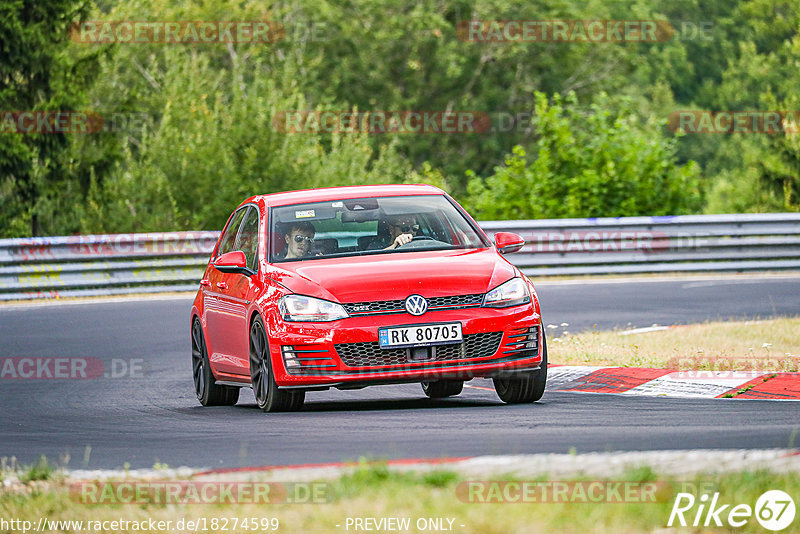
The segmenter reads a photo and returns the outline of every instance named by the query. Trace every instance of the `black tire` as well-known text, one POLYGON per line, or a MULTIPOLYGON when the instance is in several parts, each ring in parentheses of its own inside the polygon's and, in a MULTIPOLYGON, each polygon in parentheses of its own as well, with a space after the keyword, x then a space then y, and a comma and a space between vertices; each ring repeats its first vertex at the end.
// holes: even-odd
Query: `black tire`
POLYGON ((460 380, 441 380, 439 381, 425 381, 421 383, 423 391, 428 398, 443 398, 460 394, 463 389, 464 381, 460 380))
POLYGON ((258 315, 254 320, 250 330, 250 370, 252 387, 257 405, 265 412, 292 411, 300 410, 304 402, 305 391, 291 390, 280 390, 275 382, 272 367, 267 338, 262 319, 258 315))
POLYGON ((232 406, 236 404, 239 398, 240 387, 218 385, 211 370, 207 348, 201 324, 199 318, 194 319, 191 332, 192 348, 192 369, 196 395, 202 406, 232 406))
POLYGON ((502 401, 509 404, 530 403, 540 400, 544 393, 546 385, 547 375, 547 355, 546 338, 543 326, 542 329, 542 359, 541 368, 536 371, 522 374, 518 377, 508 378, 493 378, 496 392, 502 401))

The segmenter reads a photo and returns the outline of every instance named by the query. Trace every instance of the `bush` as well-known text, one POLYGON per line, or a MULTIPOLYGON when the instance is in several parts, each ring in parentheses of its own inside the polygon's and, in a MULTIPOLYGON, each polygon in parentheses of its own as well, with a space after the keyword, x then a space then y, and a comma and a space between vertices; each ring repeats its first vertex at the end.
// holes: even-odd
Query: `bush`
POLYGON ((469 171, 468 200, 476 216, 483 219, 517 219, 681 214, 697 212, 701 205, 697 166, 692 162, 682 166, 675 163, 675 141, 664 138, 661 132, 664 123, 654 120, 640 122, 631 111, 628 102, 622 101, 617 110, 607 95, 600 93, 587 111, 579 106, 573 93, 568 96, 565 104, 557 94, 551 104, 543 93, 535 94, 535 115, 532 123, 537 133, 530 158, 524 146, 515 146, 503 166, 495 168, 495 174, 484 179, 469 171))

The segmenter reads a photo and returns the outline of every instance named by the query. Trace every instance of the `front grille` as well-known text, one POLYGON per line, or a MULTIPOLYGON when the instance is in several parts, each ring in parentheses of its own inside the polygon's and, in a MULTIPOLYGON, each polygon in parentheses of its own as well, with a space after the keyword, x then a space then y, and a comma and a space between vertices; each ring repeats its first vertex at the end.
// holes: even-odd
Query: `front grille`
POLYGON ((429 304, 429 308, 457 307, 478 306, 482 303, 483 298, 483 294, 474 294, 470 295, 461 295, 442 297, 434 297, 427 299, 429 304))
MULTIPOLYGON (((410 349, 381 349, 378 342, 364 342, 362 343, 354 343, 336 344, 335 349, 344 364, 350 367, 382 366, 399 365, 416 362, 409 358, 410 349)), ((432 358, 423 362, 456 360, 460 359, 490 357, 496 353, 502 339, 503 332, 465 334, 463 343, 436 346, 432 349, 436 352, 432 358)))
POLYGON ((335 344, 335 349, 344 364, 350 367, 354 367, 384 365, 396 365, 408 362, 407 353, 406 349, 390 349, 382 350, 377 342, 364 342, 358 343, 335 344))
MULTIPOLYGON (((399 300, 372 301, 353 303, 344 303, 343 306, 350 316, 357 316, 383 314, 388 314, 407 313, 404 306, 405 300, 399 300)), ((483 294, 471 294, 469 295, 461 295, 427 298, 429 311, 477 307, 482 304, 483 294)))
POLYGON ((491 332, 493 333, 466 335, 464 343, 467 356, 465 357, 474 358, 493 356, 497 351, 504 332, 491 332))

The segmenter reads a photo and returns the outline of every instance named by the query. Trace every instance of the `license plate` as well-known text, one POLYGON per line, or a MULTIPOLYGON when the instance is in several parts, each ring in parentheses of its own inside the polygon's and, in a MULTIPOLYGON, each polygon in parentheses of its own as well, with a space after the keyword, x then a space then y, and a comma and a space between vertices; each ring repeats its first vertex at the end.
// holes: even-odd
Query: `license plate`
POLYGON ((381 348, 397 348, 417 346, 427 346, 459 343, 463 341, 461 322, 455 323, 445 323, 383 328, 379 329, 379 340, 381 348))

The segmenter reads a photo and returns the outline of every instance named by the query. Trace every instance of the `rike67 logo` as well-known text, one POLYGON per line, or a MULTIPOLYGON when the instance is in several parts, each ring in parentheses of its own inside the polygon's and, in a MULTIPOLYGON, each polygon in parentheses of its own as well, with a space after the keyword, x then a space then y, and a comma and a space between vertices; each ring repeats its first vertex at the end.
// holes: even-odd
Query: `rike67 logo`
POLYGON ((765 491, 757 500, 754 507, 742 503, 734 505, 721 502, 719 492, 714 493, 710 498, 708 494, 702 494, 698 500, 691 493, 678 493, 670 514, 667 526, 692 526, 741 527, 745 525, 754 517, 763 528, 775 532, 783 530, 793 523, 796 512, 794 500, 785 492, 778 490, 765 491))

